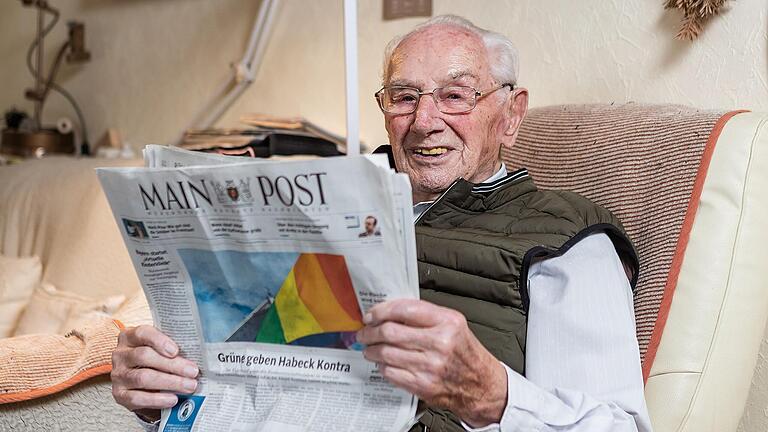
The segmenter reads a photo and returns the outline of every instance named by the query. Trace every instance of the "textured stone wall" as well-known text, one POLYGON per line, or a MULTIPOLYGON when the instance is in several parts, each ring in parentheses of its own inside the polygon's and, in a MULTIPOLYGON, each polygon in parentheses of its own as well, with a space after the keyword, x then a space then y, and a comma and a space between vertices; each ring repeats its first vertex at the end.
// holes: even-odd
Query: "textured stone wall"
POLYGON ((749 396, 739 428, 737 432, 751 432, 764 431, 768 430, 768 327, 766 330, 766 337, 762 342, 757 365, 753 378, 749 396))

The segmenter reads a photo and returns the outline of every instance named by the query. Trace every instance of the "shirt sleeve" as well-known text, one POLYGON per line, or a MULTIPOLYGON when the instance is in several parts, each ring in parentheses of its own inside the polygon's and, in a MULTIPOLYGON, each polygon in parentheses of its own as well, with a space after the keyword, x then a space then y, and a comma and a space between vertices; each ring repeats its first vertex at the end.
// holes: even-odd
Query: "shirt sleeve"
POLYGON ((159 426, 160 420, 157 420, 153 422, 149 422, 144 420, 140 416, 136 415, 136 419, 137 421, 144 430, 146 432, 156 432, 159 430, 159 426))
POLYGON ((527 332, 526 373, 524 377, 505 366, 508 382, 507 404, 500 423, 474 429, 463 423, 465 430, 476 432, 548 431, 569 432, 648 432, 652 430, 645 402, 641 367, 636 337, 632 292, 621 262, 606 234, 598 233, 584 238, 562 255, 535 263, 530 267, 528 284, 530 303, 527 332))

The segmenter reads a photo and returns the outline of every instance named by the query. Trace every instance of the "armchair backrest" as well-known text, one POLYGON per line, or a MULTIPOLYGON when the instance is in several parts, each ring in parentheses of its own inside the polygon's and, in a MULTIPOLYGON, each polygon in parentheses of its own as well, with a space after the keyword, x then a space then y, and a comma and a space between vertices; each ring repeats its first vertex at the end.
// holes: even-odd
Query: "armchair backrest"
POLYGON ((768 290, 761 289, 759 261, 768 262, 765 246, 768 231, 760 229, 760 220, 768 217, 768 195, 756 192, 768 183, 768 128, 765 115, 696 109, 685 106, 626 104, 545 107, 531 110, 523 124, 515 147, 502 155, 511 168, 526 167, 540 188, 575 190, 614 212, 622 221, 640 256, 641 268, 635 298, 637 334, 641 352, 648 404, 656 431, 735 431, 744 407, 768 313, 768 290))

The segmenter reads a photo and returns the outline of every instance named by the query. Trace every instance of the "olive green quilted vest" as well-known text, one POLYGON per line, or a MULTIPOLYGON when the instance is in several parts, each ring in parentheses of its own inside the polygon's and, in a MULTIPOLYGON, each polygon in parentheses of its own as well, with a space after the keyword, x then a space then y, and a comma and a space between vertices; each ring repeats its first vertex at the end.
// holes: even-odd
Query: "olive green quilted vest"
MULTIPOLYGON (((532 261, 562 254, 581 239, 594 232, 603 232, 608 235, 622 259, 632 270, 632 288, 636 283, 638 264, 636 254, 619 221, 608 211, 574 193, 561 191, 538 191, 526 170, 518 170, 492 183, 476 185, 460 179, 453 183, 416 221, 416 235, 421 299, 460 311, 466 317, 470 328, 483 345, 498 359, 520 374, 524 374, 527 319, 527 271, 532 261)), ((458 418, 448 411, 430 408, 410 431, 463 431, 458 418)))

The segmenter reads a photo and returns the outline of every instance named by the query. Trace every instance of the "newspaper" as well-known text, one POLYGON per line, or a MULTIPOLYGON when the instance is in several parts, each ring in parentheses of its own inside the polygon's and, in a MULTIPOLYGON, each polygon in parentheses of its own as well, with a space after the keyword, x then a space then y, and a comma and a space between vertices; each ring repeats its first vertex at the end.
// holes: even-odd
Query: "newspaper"
POLYGON ((183 356, 197 363, 201 371, 198 388, 193 395, 179 395, 179 404, 162 412, 160 431, 401 431, 411 426, 417 405, 416 397, 384 381, 375 364, 365 361, 354 333, 362 327, 362 316, 374 305, 389 299, 419 297, 409 181, 388 168, 385 157, 338 157, 300 161, 245 161, 241 158, 191 152, 150 145, 145 151, 146 168, 101 168, 97 172, 152 310, 155 325, 177 342, 183 356))

